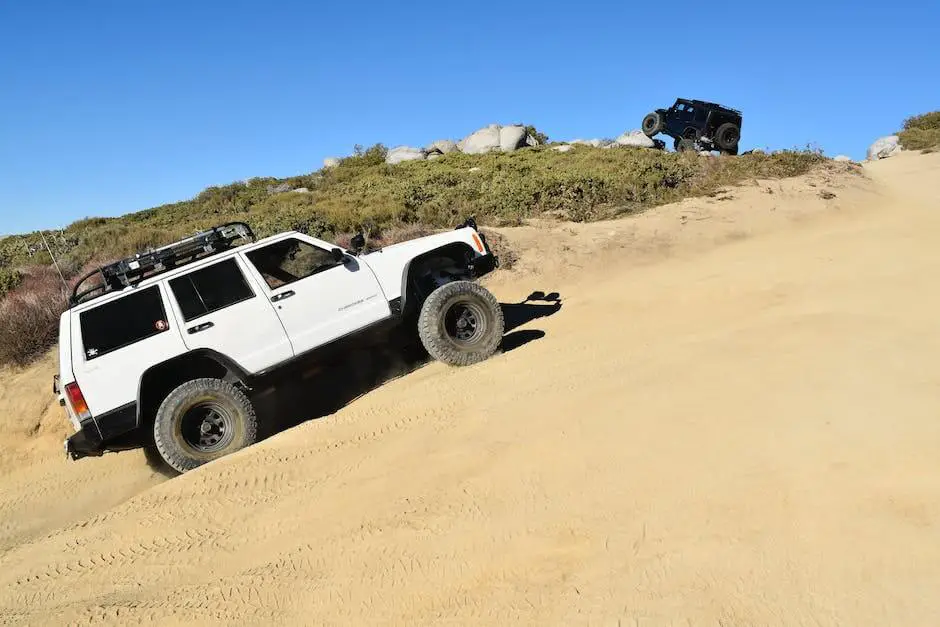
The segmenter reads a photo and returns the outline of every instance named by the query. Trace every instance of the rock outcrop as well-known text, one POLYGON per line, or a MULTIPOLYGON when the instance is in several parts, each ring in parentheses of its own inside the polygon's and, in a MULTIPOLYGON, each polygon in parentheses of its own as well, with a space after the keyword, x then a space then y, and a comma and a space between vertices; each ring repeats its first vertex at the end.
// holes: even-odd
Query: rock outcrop
POLYGON ((897 135, 883 137, 878 139, 868 148, 867 155, 868 160, 877 160, 893 156, 901 151, 901 146, 897 135))
POLYGON ((500 126, 497 124, 491 124, 472 133, 457 143, 459 149, 466 154, 483 154, 500 148, 500 126))
POLYGON ((614 143, 620 146, 632 146, 648 148, 654 148, 656 145, 652 139, 647 136, 640 130, 632 130, 624 133, 617 137, 614 143))
POLYGON ((387 151, 385 162, 391 165, 397 164, 406 161, 419 160, 423 160, 427 158, 427 154, 423 149, 406 146, 398 146, 387 151))
POLYGON ((323 164, 325 168, 332 168, 338 166, 340 163, 340 159, 333 157, 328 157, 324 159, 323 164))
POLYGON ((451 140, 445 140, 438 140, 433 142, 426 147, 426 150, 429 154, 436 150, 442 154, 447 154, 453 152, 458 151, 457 143, 451 140))

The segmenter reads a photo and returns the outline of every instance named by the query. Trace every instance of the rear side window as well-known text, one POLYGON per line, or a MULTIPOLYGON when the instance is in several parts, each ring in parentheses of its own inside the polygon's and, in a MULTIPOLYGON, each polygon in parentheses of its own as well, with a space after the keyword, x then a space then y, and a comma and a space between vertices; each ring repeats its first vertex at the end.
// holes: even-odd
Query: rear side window
POLYGON ((158 286, 153 286, 80 313, 80 321, 82 338, 86 359, 92 360, 163 332, 167 331, 169 327, 162 298, 158 286))
POLYGON ((251 298, 254 294, 233 258, 172 279, 169 283, 186 322, 251 298))

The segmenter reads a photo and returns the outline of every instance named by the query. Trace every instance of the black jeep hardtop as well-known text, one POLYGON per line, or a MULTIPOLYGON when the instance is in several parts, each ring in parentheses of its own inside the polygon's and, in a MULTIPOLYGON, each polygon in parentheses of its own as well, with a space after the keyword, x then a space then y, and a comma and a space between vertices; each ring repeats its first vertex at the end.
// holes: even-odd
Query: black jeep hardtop
POLYGON ((736 109, 704 100, 677 98, 672 107, 657 109, 643 118, 642 130, 649 137, 662 133, 674 138, 674 149, 681 150, 717 149, 728 154, 737 154, 742 122, 742 112, 736 109))

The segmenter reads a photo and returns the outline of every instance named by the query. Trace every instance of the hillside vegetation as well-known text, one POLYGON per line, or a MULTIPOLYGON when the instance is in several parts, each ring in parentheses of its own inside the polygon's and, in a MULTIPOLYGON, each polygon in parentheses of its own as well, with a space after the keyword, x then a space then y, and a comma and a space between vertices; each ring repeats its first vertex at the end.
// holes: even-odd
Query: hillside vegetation
MULTIPOLYGON (((779 178, 803 174, 825 158, 813 151, 782 151, 770 154, 754 153, 737 157, 707 157, 638 148, 601 149, 580 145, 564 154, 543 146, 513 152, 476 155, 451 153, 434 160, 386 165, 384 146, 377 145, 342 160, 338 166, 291 178, 257 178, 224 186, 211 186, 192 199, 112 218, 94 217, 80 220, 63 229, 43 233, 68 281, 98 264, 170 242, 212 225, 235 220, 248 222, 260 237, 291 229, 341 243, 354 231, 362 229, 375 247, 439 228, 450 228, 472 215, 482 224, 513 225, 532 217, 549 216, 562 220, 585 221, 615 217, 691 196, 710 193, 722 186, 754 178, 779 178)), ((26 364, 55 341, 56 317, 65 305, 61 283, 38 232, 0 239, 0 300, 0 363, 26 364)))
POLYGON ((934 151, 940 149, 940 111, 937 111, 911 117, 905 120, 902 131, 898 134, 900 142, 905 149, 912 150, 934 151))

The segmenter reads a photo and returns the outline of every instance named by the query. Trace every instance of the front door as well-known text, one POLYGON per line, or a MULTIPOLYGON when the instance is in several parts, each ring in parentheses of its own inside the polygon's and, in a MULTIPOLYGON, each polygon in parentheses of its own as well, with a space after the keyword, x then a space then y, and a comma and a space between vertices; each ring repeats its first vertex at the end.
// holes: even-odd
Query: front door
POLYGON ((361 329, 390 316, 391 312, 386 298, 371 270, 353 257, 345 256, 342 261, 335 259, 328 248, 309 238, 290 236, 244 254, 267 286, 269 299, 273 302, 297 355, 361 329))
POLYGON ((267 295, 248 282, 241 266, 245 262, 232 257, 173 278, 168 281, 176 315, 181 324, 182 337, 189 350, 204 348, 213 350, 227 356, 250 373, 257 373, 292 357, 293 351, 285 331, 267 295))

